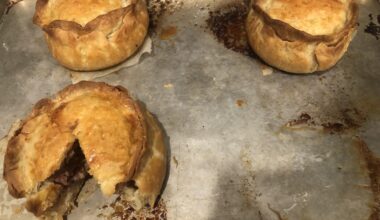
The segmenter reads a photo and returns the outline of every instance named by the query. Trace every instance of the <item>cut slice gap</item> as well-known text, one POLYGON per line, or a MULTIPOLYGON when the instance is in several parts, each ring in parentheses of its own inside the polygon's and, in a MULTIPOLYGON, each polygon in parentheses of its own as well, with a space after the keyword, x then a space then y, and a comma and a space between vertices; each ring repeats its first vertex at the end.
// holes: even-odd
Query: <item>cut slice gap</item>
POLYGON ((134 190, 134 191, 138 190, 138 186, 137 186, 135 181, 133 180, 131 180, 127 182, 125 186, 134 190))
POLYGON ((76 140, 73 145, 71 150, 67 154, 65 159, 61 165, 60 169, 55 172, 51 177, 49 177, 47 181, 51 181, 52 182, 63 186, 67 186, 77 181, 84 179, 89 176, 88 172, 88 166, 84 155, 80 147, 78 140, 76 140))
POLYGON ((26 209, 42 219, 59 219, 66 216, 73 208, 77 206, 77 198, 86 181, 90 179, 91 177, 88 172, 88 167, 83 152, 82 152, 78 141, 75 141, 71 149, 67 154, 65 159, 58 170, 38 187, 38 191, 28 197, 25 205, 26 209))

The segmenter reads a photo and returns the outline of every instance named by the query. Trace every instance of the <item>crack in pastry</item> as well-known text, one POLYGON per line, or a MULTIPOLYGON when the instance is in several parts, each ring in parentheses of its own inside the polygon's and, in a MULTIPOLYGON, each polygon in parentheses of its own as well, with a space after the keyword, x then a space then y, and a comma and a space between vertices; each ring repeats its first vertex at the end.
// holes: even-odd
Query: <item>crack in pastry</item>
POLYGON ((356 31, 356 24, 358 13, 358 8, 355 2, 351 0, 311 0, 307 1, 297 0, 274 0, 270 1, 266 0, 258 0, 251 3, 250 10, 246 23, 246 27, 250 44, 252 48, 265 62, 282 70, 293 73, 308 73, 326 70, 330 68, 336 64, 346 51, 356 31))
POLYGON ((34 23, 40 26, 45 33, 45 38, 50 51, 55 59, 62 65, 70 69, 81 71, 87 71, 103 69, 120 63, 135 53, 143 43, 147 34, 149 19, 145 1, 143 0, 109 0, 105 1, 95 0, 86 0, 82 1, 74 0, 37 0, 35 14, 33 19, 34 23))
POLYGON ((5 156, 3 177, 7 181, 10 194, 16 198, 27 197, 26 208, 37 216, 49 217, 67 215, 75 205, 75 200, 86 181, 92 177, 96 179, 104 195, 109 196, 115 193, 122 195, 127 201, 131 201, 135 208, 139 209, 147 205, 154 206, 155 202, 161 191, 166 172, 166 149, 162 130, 157 121, 146 109, 131 98, 125 88, 110 86, 104 83, 82 81, 76 84, 68 86, 51 99, 43 99, 36 104, 31 113, 19 126, 9 139, 5 156))

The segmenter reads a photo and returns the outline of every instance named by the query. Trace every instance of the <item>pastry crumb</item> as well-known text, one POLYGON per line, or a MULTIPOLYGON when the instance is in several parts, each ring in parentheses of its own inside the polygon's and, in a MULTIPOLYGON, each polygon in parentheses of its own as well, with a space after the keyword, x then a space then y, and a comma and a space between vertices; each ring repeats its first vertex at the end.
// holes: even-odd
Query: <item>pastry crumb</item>
POLYGON ((166 83, 168 84, 164 84, 163 87, 167 89, 173 88, 174 87, 172 83, 166 83))
POLYGON ((238 107, 242 107, 246 105, 247 104, 246 101, 239 99, 237 101, 236 99, 236 104, 238 107))
POLYGON ((268 76, 273 74, 273 68, 269 66, 262 64, 261 67, 262 75, 264 76, 268 76))
POLYGON ((21 205, 14 205, 13 204, 12 209, 13 214, 17 214, 16 215, 21 213, 24 209, 25 208, 21 205))

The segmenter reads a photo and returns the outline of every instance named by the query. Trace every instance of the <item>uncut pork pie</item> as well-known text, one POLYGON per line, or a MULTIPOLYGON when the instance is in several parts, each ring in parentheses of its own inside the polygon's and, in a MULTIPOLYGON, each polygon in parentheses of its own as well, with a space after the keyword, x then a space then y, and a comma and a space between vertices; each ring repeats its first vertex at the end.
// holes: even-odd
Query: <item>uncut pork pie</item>
POLYGON ((250 6, 250 10, 246 22, 246 29, 248 34, 249 42, 253 50, 267 63, 277 68, 288 72, 305 74, 329 69, 339 61, 346 51, 356 32, 358 12, 358 5, 352 0, 253 0, 250 6))
POLYGON ((147 34, 149 19, 145 0, 83 0, 79 1, 75 0, 37 0, 33 21, 44 31, 47 44, 50 51, 54 58, 62 65, 70 69, 78 71, 89 71, 103 69, 121 63, 136 52, 143 43, 147 34))

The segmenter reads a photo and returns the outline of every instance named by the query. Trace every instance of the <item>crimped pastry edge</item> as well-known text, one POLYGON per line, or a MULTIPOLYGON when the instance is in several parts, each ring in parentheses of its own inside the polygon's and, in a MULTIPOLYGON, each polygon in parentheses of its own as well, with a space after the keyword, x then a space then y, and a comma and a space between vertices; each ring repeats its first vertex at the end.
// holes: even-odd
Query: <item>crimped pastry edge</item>
POLYGON ((34 24, 38 25, 45 33, 45 38, 49 49, 54 58, 63 66, 69 69, 77 71, 91 71, 104 69, 119 64, 135 53, 143 43, 148 32, 149 18, 146 6, 144 0, 132 0, 131 5, 110 11, 93 19, 83 26, 73 21, 54 20, 45 25, 41 19, 43 11, 49 0, 37 0, 33 20, 34 24), (92 50, 91 47, 95 45, 102 39, 104 45, 102 49, 97 48, 92 50), (134 26, 124 24, 126 20, 134 20, 134 26), (85 55, 81 54, 84 48, 87 49, 85 55), (113 39, 108 39, 108 35, 114 35, 113 39), (107 30, 107 34, 102 33, 107 30), (85 58, 86 61, 81 60, 85 58))

